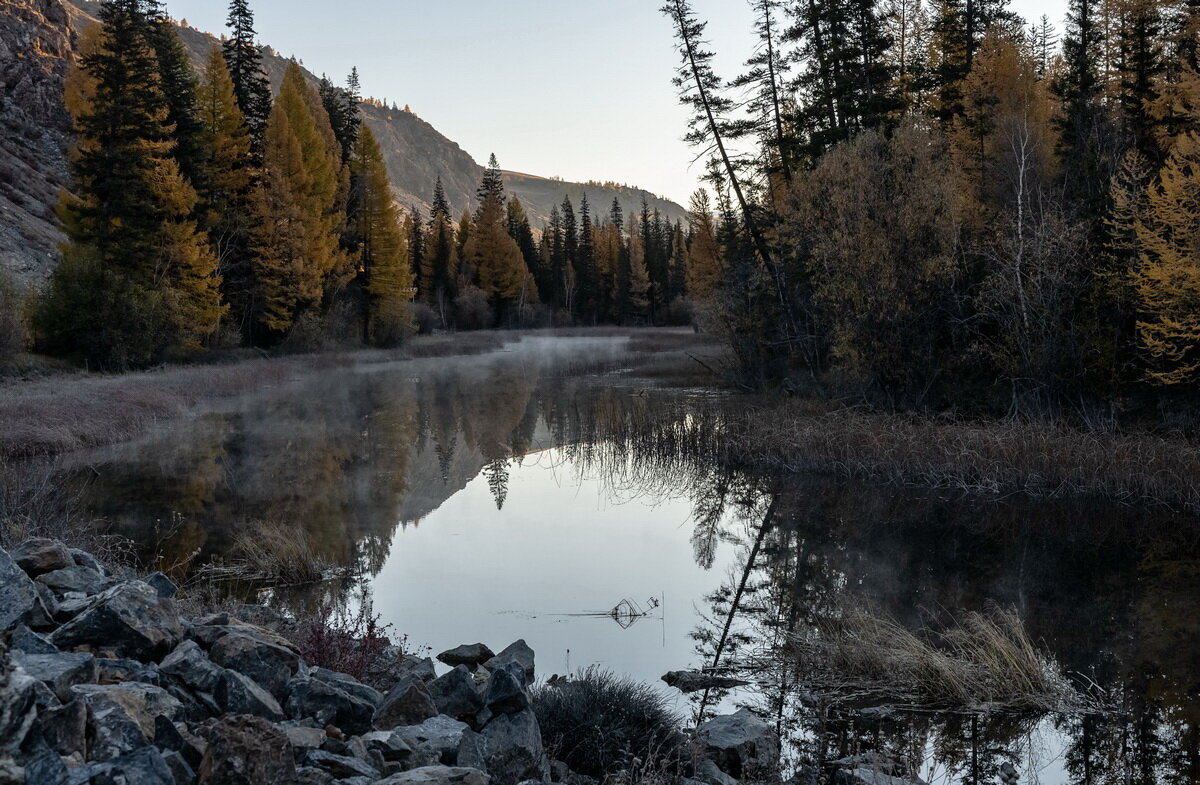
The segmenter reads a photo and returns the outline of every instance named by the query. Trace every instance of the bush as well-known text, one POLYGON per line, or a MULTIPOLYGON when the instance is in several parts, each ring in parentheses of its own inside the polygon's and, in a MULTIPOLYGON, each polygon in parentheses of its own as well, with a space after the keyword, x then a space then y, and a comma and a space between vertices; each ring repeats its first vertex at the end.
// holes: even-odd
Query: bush
POLYGON ((669 760, 681 747, 680 718, 671 711, 667 697, 649 685, 593 667, 577 674, 569 681, 535 687, 531 694, 531 703, 540 725, 544 742, 551 757, 564 761, 574 772, 602 778, 628 768, 636 757, 644 765, 669 760))
POLYGON ((12 364, 20 353, 24 351, 27 338, 24 321, 23 308, 23 299, 15 286, 0 272, 0 368, 12 364))
POLYGON ((418 334, 425 335, 431 334, 441 326, 441 319, 435 310, 425 303, 416 302, 409 305, 410 312, 418 334))
POLYGON ((463 289, 456 301, 457 327, 461 330, 477 330, 486 329, 492 325, 494 316, 486 295, 480 288, 469 286, 463 289))

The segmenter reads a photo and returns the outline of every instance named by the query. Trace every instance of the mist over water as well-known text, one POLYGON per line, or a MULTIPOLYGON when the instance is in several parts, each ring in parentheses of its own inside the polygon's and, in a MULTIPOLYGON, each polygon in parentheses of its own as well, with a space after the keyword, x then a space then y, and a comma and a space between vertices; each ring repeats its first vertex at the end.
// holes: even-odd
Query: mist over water
MULTIPOLYGON (((442 649, 479 640, 495 648, 524 637, 537 652, 540 677, 597 664, 651 682, 669 670, 713 664, 745 669, 751 689, 710 696, 708 707, 751 703, 779 721, 789 760, 825 760, 866 749, 886 748, 935 782, 992 782, 1001 762, 1012 761, 1027 782, 1192 782, 1200 778, 1200 670, 1196 611, 1200 560, 1190 521, 1155 510, 1067 501, 993 499, 808 476, 758 477, 729 470, 719 462, 723 399, 661 387, 628 372, 638 358, 625 338, 535 337, 477 356, 347 366, 213 408, 131 443, 72 456, 63 471, 87 478, 87 504, 161 565, 178 569, 233 557, 238 535, 264 525, 283 527, 331 563, 355 567, 360 577, 303 589, 230 584, 247 601, 264 597, 286 609, 332 596, 353 603, 365 583, 378 613, 413 645, 442 649), (803 700, 792 672, 760 667, 768 654, 836 608, 867 606, 912 628, 936 627, 967 611, 1014 608, 1056 669, 1082 687, 1098 690, 1120 712, 1104 717, 987 715, 973 724, 962 715, 824 716, 803 700)), ((682 712, 696 711, 699 695, 676 701, 682 712)))

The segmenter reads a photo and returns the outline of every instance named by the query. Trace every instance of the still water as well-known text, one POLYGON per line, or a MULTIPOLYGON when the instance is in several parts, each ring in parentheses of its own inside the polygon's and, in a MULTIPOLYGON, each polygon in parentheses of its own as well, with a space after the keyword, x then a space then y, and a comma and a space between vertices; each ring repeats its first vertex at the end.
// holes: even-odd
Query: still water
MULTIPOLYGON (((650 681, 673 669, 755 662, 847 600, 879 610, 915 630, 973 610, 1015 609, 1061 673, 1115 709, 1102 716, 974 717, 962 715, 832 716, 814 709, 787 675, 754 670, 750 689, 714 697, 709 705, 752 704, 775 718, 789 740, 789 759, 819 761, 876 748, 909 761, 912 770, 935 782, 992 782, 1002 761, 1013 762, 1027 782, 1200 782, 1200 574, 1195 521, 1166 511, 1071 502, 981 498, 807 476, 755 477, 728 471, 718 462, 724 398, 706 392, 663 388, 629 370, 640 357, 623 338, 528 338, 487 355, 346 368, 222 405, 127 444, 70 457, 64 471, 87 479, 86 504, 138 544, 143 557, 185 578, 198 564, 236 558, 240 538, 285 534, 333 564, 356 567, 385 623, 432 651, 479 640, 496 648, 522 637, 536 650, 542 677, 595 664, 650 681)), ((275 602, 312 602, 311 594, 275 591, 275 602)), ((696 701, 678 697, 680 712, 696 711, 696 701)), ((325 586, 325 595, 355 582, 325 586)))

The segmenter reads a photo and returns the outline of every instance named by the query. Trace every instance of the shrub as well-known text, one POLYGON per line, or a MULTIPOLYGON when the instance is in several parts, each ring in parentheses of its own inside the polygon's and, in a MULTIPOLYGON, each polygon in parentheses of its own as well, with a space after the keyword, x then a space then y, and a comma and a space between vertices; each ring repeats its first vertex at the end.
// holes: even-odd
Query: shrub
POLYGON ((416 327, 418 334, 427 335, 432 333, 441 326, 441 319, 435 310, 425 303, 412 303, 409 307, 413 321, 416 327))
POLYGON ((332 602, 324 602, 313 614, 300 617, 295 623, 294 629, 287 630, 305 660, 309 665, 347 674, 385 692, 391 687, 394 678, 379 666, 381 658, 390 647, 405 649, 407 641, 403 638, 397 643, 391 639, 391 625, 382 623, 379 615, 375 613, 370 594, 364 590, 358 599, 357 609, 352 611, 332 602))
POLYGON ((456 301, 457 321, 457 328, 464 330, 476 330, 485 329, 491 326, 494 317, 486 295, 480 288, 469 286, 463 289, 456 301))
POLYGON ((544 742, 551 757, 564 761, 575 772, 597 777, 604 777, 630 767, 635 757, 645 766, 670 759, 681 747, 680 718, 673 713, 665 696, 649 685, 593 667, 575 675, 572 679, 552 685, 540 685, 531 692, 531 703, 540 725, 544 742))

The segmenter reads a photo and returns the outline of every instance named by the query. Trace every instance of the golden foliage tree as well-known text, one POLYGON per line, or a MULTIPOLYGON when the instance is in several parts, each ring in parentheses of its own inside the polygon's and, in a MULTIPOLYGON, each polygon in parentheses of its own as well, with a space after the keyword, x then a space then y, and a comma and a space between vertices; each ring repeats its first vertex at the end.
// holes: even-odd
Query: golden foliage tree
POLYGON ((686 289, 692 299, 703 302, 712 300, 721 284, 724 273, 724 265, 717 238, 710 200, 707 191, 700 189, 692 196, 688 218, 690 226, 691 240, 687 248, 686 289))

